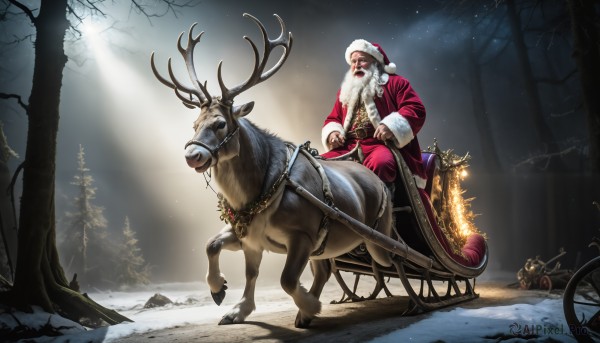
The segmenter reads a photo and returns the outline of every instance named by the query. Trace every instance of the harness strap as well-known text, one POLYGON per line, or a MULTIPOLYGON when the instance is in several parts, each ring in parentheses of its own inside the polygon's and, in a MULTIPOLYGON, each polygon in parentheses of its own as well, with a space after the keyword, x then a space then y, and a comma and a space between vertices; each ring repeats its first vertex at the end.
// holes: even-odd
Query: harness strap
MULTIPOLYGON (((387 205, 387 199, 388 197, 386 188, 385 184, 381 181, 382 191, 382 199, 377 217, 373 226, 373 229, 377 230, 379 225, 379 221, 383 215, 387 205)), ((392 221, 392 227, 395 232, 396 230, 394 222, 394 221, 392 221)), ((394 216, 393 212, 391 216, 394 216)), ((400 237, 399 234, 398 237, 400 237)))
POLYGON ((200 141, 194 139, 190 140, 185 144, 184 149, 187 149, 188 146, 193 145, 198 145, 208 150, 213 158, 215 159, 215 165, 217 161, 218 163, 218 151, 227 143, 228 143, 239 130, 239 125, 238 127, 228 134, 218 145, 213 148, 210 147, 206 144, 200 141))
MULTIPOLYGON (((335 208, 333 194, 331 190, 331 185, 323 167, 313 155, 308 150, 308 146, 309 142, 297 147, 295 154, 296 156, 298 148, 318 172, 321 177, 323 184, 323 192, 325 199, 325 204, 331 208, 335 208)), ((325 248, 329 230, 329 215, 325 212, 320 224, 318 236, 319 248, 312 253, 311 256, 318 256, 322 254, 325 248)), ((382 198, 377 216, 373 226, 375 230, 378 228, 379 222, 385 211, 387 205, 388 197, 386 187, 383 182, 380 182, 382 193, 382 198)), ((355 150, 359 151, 359 156, 363 154, 359 144, 355 150)), ((293 183, 289 178, 289 172, 288 174, 288 182, 292 187, 293 183)), ((291 188, 298 193, 297 187, 291 188)), ((291 163, 289 168, 291 171, 291 163)))
POLYGON ((306 149, 300 149, 303 154, 318 172, 323 182, 323 190, 324 196, 328 205, 333 205, 334 199, 333 194, 331 190, 331 185, 323 167, 306 149))
MULTIPOLYGON (((331 189, 331 185, 323 167, 309 151, 308 147, 311 142, 307 142, 300 146, 300 150, 307 159, 319 174, 322 180, 323 186, 322 185, 325 202, 328 206, 333 207, 334 205, 334 198, 331 189)), ((310 256, 319 256, 324 252, 329 232, 329 216, 325 213, 319 225, 317 244, 318 248, 310 256)))

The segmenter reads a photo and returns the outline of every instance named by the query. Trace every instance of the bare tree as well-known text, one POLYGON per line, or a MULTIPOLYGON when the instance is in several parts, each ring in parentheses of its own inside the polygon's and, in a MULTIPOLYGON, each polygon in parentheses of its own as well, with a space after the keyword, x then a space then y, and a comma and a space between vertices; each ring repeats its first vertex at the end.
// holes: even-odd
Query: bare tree
POLYGON ((491 43, 497 40, 502 27, 502 17, 490 1, 462 0, 450 0, 443 2, 443 11, 448 13, 449 18, 463 20, 468 24, 469 32, 465 41, 467 82, 471 95, 471 103, 483 159, 484 168, 489 172, 496 173, 501 171, 502 167, 493 134, 484 88, 483 69, 486 64, 495 59, 505 50, 506 42, 501 49, 493 47, 491 43))
MULTIPOLYGON (((507 11, 507 16, 520 70, 524 85, 524 90, 527 96, 530 116, 534 125, 534 130, 540 140, 545 146, 545 150, 550 156, 559 152, 559 147, 553 133, 545 119, 542 105, 535 77, 533 72, 524 37, 520 14, 516 4, 514 0, 505 0, 507 11)), ((560 159, 553 159, 553 168, 562 168, 563 164, 560 159)))
MULTIPOLYGON (((473 110, 475 121, 479 134, 479 139, 483 155, 483 159, 484 167, 490 172, 500 172, 502 168, 498 155, 491 124, 485 98, 482 77, 482 60, 490 44, 496 37, 496 32, 499 26, 498 24, 495 29, 485 38, 480 40, 483 42, 477 46, 475 39, 467 39, 468 59, 468 76, 473 110)), ((475 37, 478 30, 478 26, 482 26, 482 22, 476 22, 474 13, 469 18, 471 30, 471 37, 475 37)), ((492 21, 488 18, 486 22, 492 21)))
MULTIPOLYGON (((0 294, 0 301, 20 307, 31 305, 38 305, 48 312, 57 312, 68 318, 79 322, 85 316, 98 325, 102 322, 113 324, 128 320, 126 317, 105 308, 70 287, 60 263, 56 243, 55 196, 55 168, 60 99, 64 66, 68 60, 64 48, 65 33, 72 26, 67 17, 69 15, 75 23, 80 23, 83 17, 82 11, 92 15, 105 15, 98 6, 105 0, 41 0, 39 8, 34 9, 17 0, 4 0, 0 15, 20 14, 30 21, 35 31, 35 52, 33 77, 31 91, 26 109, 28 116, 28 128, 22 184, 23 184, 19 221, 18 249, 14 283, 11 290, 0 294)), ((137 12, 149 18, 154 15, 150 13, 140 0, 131 1, 132 8, 137 12)), ((174 0, 161 0, 167 12, 179 6, 188 6, 190 2, 180 5, 174 0)))
POLYGON ((600 87, 600 36, 598 24, 599 16, 593 1, 581 0, 567 0, 572 28, 574 44, 573 53, 577 63, 581 85, 584 108, 586 113, 589 141, 589 158, 592 172, 600 172, 600 98, 597 94, 600 87))

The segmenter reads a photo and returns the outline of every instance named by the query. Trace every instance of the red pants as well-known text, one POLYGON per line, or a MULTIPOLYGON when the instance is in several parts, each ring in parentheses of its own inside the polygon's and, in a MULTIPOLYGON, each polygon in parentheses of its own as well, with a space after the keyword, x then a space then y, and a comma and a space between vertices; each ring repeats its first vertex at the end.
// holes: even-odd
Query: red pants
MULTIPOLYGON (((367 139, 361 140, 361 147, 365 158, 363 162, 364 165, 375 173, 383 181, 387 183, 393 182, 395 180, 397 173, 397 166, 393 155, 389 149, 380 141, 374 138, 369 138, 367 139)), ((332 150, 321 155, 325 158, 331 158, 343 155, 351 151, 356 145, 357 141, 353 139, 348 139, 346 145, 332 150)))

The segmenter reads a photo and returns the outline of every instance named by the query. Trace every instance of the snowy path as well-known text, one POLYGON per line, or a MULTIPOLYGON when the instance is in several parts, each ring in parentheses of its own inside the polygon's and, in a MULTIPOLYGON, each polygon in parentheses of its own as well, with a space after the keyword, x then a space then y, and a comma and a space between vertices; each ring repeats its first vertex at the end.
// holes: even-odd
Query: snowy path
MULTIPOLYGON (((534 338, 538 341, 549 339, 562 342, 576 342, 569 333, 562 313, 562 300, 560 294, 537 291, 523 291, 504 287, 507 283, 489 282, 479 282, 477 288, 481 298, 431 313, 414 316, 401 316, 407 302, 407 297, 382 298, 366 302, 339 304, 329 304, 333 300, 339 300, 342 291, 333 279, 326 286, 322 296, 323 311, 307 330, 296 329, 293 325, 297 310, 291 299, 277 286, 257 287, 256 303, 257 309, 248 319, 246 323, 230 326, 217 326, 218 321, 241 296, 241 289, 228 290, 227 296, 221 306, 215 306, 203 283, 167 284, 151 286, 145 291, 101 293, 89 294, 94 300, 132 319, 135 323, 126 323, 81 333, 75 331, 59 338, 38 339, 37 342, 174 342, 245 342, 249 341, 274 342, 298 341, 311 342, 329 341, 360 342, 430 342, 440 340, 446 342, 525 342, 527 338, 534 338), (160 293, 170 298, 175 303, 161 308, 144 309, 143 305, 154 293, 160 293)), ((39 314, 38 323, 45 323, 48 319, 48 314, 39 314)), ((401 294, 401 289, 391 284, 390 291, 401 294)), ((59 323, 57 318, 52 318, 52 324, 59 323)), ((0 323, 8 321, 1 316, 0 323)))

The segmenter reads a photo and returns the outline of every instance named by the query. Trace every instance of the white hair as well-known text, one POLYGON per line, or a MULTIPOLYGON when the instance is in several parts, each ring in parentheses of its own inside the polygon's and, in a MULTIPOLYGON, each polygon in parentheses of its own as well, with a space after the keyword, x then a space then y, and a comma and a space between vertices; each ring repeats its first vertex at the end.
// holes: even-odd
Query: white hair
POLYGON ((380 81, 381 73, 377 64, 373 63, 366 69, 362 69, 365 75, 361 78, 355 77, 351 70, 348 70, 342 82, 339 99, 343 106, 348 108, 349 113, 355 106, 360 98, 364 99, 371 98, 376 96, 381 97, 383 94, 383 88, 380 81))

